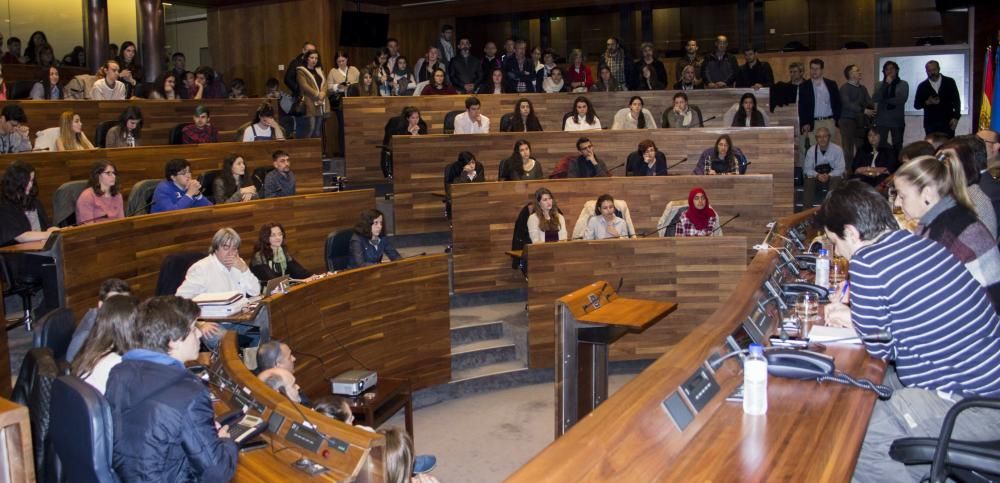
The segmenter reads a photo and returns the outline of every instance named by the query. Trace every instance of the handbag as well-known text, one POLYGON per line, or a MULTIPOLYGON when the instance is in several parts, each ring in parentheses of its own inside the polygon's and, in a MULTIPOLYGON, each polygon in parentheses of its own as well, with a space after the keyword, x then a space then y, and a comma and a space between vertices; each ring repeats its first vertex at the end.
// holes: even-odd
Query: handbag
POLYGON ((305 96, 300 96, 296 98, 289 111, 292 116, 301 116, 305 115, 306 110, 305 103, 305 96))

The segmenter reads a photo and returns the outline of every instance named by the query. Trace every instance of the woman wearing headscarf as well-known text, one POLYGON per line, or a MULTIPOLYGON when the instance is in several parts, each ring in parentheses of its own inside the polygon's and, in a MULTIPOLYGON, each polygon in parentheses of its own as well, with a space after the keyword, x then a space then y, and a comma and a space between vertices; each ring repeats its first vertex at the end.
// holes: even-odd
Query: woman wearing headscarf
POLYGON ((719 223, 719 217, 710 204, 706 193, 701 187, 696 187, 689 192, 688 201, 688 209, 680 215, 676 228, 675 236, 679 237, 686 236, 720 236, 719 223))

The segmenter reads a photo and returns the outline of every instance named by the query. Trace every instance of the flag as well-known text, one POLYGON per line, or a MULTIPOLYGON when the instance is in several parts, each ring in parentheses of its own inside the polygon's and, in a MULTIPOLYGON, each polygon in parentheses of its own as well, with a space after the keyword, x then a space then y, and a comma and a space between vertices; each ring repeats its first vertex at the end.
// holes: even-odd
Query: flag
POLYGON ((984 79, 981 108, 979 117, 978 130, 988 129, 991 123, 992 115, 991 111, 994 88, 994 67, 992 46, 987 46, 984 71, 984 79))
POLYGON ((1000 132, 1000 108, 994 108, 997 92, 1000 91, 1000 44, 994 52, 993 65, 991 70, 992 76, 993 86, 989 93, 991 105, 991 110, 990 114, 991 118, 990 129, 996 132, 1000 132))

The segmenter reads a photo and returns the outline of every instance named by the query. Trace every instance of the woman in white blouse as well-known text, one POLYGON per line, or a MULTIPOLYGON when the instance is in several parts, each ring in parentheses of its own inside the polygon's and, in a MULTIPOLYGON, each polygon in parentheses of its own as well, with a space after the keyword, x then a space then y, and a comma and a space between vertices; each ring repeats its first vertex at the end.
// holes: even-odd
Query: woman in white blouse
POLYGON ((71 365, 71 374, 81 378, 104 394, 111 369, 122 361, 122 354, 130 349, 136 328, 136 315, 139 299, 129 295, 115 295, 99 305, 93 327, 90 331, 80 351, 73 359, 71 365))
POLYGON ((578 96, 574 102, 574 111, 573 115, 566 118, 564 124, 564 131, 602 130, 601 123, 589 99, 584 96, 578 96))
POLYGON ((644 108, 644 103, 641 97, 637 96, 632 96, 629 102, 629 106, 620 110, 616 113, 612 127, 613 130, 628 129, 656 129, 657 127, 654 119, 650 111, 644 108))
POLYGON ((532 243, 542 243, 568 240, 568 235, 565 218, 559 211, 551 191, 546 188, 539 188, 535 193, 532 215, 528 217, 527 226, 530 237, 532 243))
POLYGON ((347 90, 350 85, 358 83, 360 78, 360 72, 356 67, 348 65, 349 61, 348 55, 342 51, 336 52, 335 65, 329 72, 327 76, 327 88, 328 92, 336 94, 346 94, 347 90))

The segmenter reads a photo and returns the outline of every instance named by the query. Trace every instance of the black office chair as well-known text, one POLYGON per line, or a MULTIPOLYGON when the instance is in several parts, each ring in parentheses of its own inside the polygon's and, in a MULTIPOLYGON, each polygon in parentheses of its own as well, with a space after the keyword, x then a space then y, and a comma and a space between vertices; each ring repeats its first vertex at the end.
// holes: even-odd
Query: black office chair
POLYGON ((513 113, 507 113, 502 115, 500 119, 500 132, 511 132, 512 129, 513 113))
POLYGON ((391 144, 391 138, 394 127, 403 121, 402 116, 394 116, 389 119, 384 126, 382 144, 379 146, 380 150, 380 164, 384 177, 388 179, 392 179, 393 166, 391 144))
POLYGON ((498 167, 498 172, 497 181, 505 181, 506 179, 505 177, 507 172, 507 168, 506 166, 507 162, 507 158, 500 160, 498 167))
POLYGON ((325 255, 327 271, 338 271, 347 269, 350 258, 350 241, 354 233, 354 229, 342 229, 330 233, 327 237, 325 245, 325 255))
POLYGON ((50 348, 37 348, 31 350, 25 357, 34 359, 33 363, 35 367, 26 402, 29 412, 32 437, 33 457, 35 465, 36 481, 60 481, 56 476, 48 473, 49 465, 47 448, 51 423, 51 390, 54 380, 62 374, 50 348))
POLYGON ((35 328, 33 338, 33 348, 49 348, 56 360, 65 360, 66 352, 75 330, 75 321, 73 312, 69 308, 62 307, 51 311, 41 318, 35 328))
POLYGON ((26 330, 31 331, 34 320, 32 304, 32 298, 34 294, 42 291, 42 282, 41 278, 33 276, 21 276, 15 277, 13 270, 11 270, 7 256, 0 255, 0 278, 3 282, 2 297, 16 296, 20 297, 23 313, 22 317, 5 328, 10 329, 25 324, 26 330))
POLYGON ((118 120, 112 120, 110 121, 103 121, 99 123, 95 130, 94 145, 101 148, 107 148, 107 132, 114 126, 118 124, 118 120))
POLYGON ((195 252, 181 252, 167 255, 161 263, 161 267, 158 276, 155 295, 173 295, 183 282, 189 268, 200 259, 205 257, 205 253, 195 252))
POLYGON ((22 100, 29 99, 31 95, 31 91, 33 87, 38 81, 36 80, 19 80, 9 84, 8 99, 15 100, 22 100))
POLYGON ((176 125, 170 129, 168 137, 168 143, 172 145, 178 145, 183 144, 182 131, 184 127, 191 123, 187 122, 176 124, 176 125))
POLYGON ((74 376, 60 376, 53 382, 51 392, 51 405, 52 411, 50 437, 53 454, 64 467, 73 468, 73 481, 88 483, 116 483, 120 481, 113 469, 112 463, 113 445, 113 425, 109 403, 96 388, 74 376))
POLYGON ((202 173, 199 177, 199 181, 203 188, 203 195, 210 200, 213 200, 214 186, 214 181, 220 174, 222 170, 209 170, 202 173))
MULTIPOLYGON (((511 246, 511 250, 523 250, 526 245, 531 243, 530 235, 527 226, 527 221, 533 210, 533 203, 528 203, 520 211, 515 223, 511 246)), ((512 269, 520 269, 526 278, 526 261, 522 258, 513 258, 511 265, 512 269)))
POLYGON ((252 181, 257 190, 259 198, 264 198, 264 181, 266 177, 271 171, 275 169, 272 165, 268 167, 259 167, 254 169, 252 173, 252 181))
POLYGON ((136 84, 133 94, 134 96, 139 98, 148 99, 155 87, 155 83, 146 82, 136 84))
POLYGON ((454 111, 449 111, 445 116, 444 121, 443 134, 454 134, 455 126, 454 128, 455 121, 455 117, 459 114, 466 112, 463 110, 458 110, 454 111))
POLYGON ((89 182, 86 180, 72 180, 64 183, 57 188, 53 194, 53 208, 52 223, 54 226, 65 227, 74 226, 80 221, 86 222, 91 220, 77 220, 76 213, 76 202, 80 195, 88 186, 89 182))
POLYGON ((151 208, 153 196, 156 187, 161 180, 159 179, 146 179, 135 183, 130 191, 126 205, 126 216, 134 216, 148 214, 151 208))
POLYGON ((964 482, 994 482, 1000 480, 1000 440, 968 442, 951 439, 955 423, 960 413, 972 408, 986 408, 1000 411, 1000 398, 969 397, 956 403, 946 414, 938 438, 914 437, 897 439, 892 443, 889 453, 893 459, 906 465, 931 463, 930 482, 935 483, 944 482, 949 478, 964 482))

